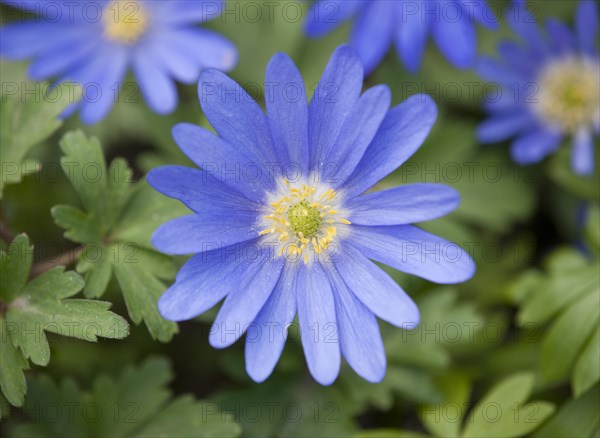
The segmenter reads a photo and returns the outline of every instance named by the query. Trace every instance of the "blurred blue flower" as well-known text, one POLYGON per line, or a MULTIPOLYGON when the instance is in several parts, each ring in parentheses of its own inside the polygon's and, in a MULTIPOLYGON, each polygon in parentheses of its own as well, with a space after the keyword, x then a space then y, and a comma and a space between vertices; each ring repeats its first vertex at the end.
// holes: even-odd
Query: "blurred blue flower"
POLYGON ((502 42, 498 49, 501 59, 497 61, 487 57, 482 59, 478 68, 480 76, 499 85, 499 94, 487 98, 486 109, 492 116, 477 129, 480 142, 489 143, 501 141, 516 136, 511 148, 513 159, 520 164, 530 164, 538 162, 556 150, 567 136, 572 136, 572 167, 577 174, 588 175, 594 172, 594 134, 600 133, 600 59, 597 46, 598 26, 598 6, 593 0, 580 1, 577 9, 575 30, 571 31, 565 24, 556 20, 548 20, 546 24, 547 35, 543 35, 522 2, 515 2, 513 10, 506 15, 514 32, 526 42, 521 45, 509 40, 502 42))
MULTIPOLYGON (((34 58, 28 73, 33 80, 52 78, 81 84, 84 88, 84 97, 80 104, 82 121, 95 124, 104 117, 117 100, 127 70, 131 66, 142 94, 151 109, 160 114, 172 112, 177 104, 177 92, 174 79, 188 84, 197 81, 202 68, 210 67, 225 70, 233 68, 237 61, 236 47, 221 35, 193 25, 219 16, 223 1, 219 0, 182 1, 110 0, 71 2, 48 2, 28 0, 4 0, 2 2, 39 14, 41 18, 13 23, 0 28, 0 57, 16 60, 34 58)), ((136 88, 127 88, 123 99, 131 99, 139 95, 136 88)), ((78 106, 74 105, 69 110, 74 111, 78 106)))
POLYGON ((484 0, 319 0, 312 5, 305 23, 305 32, 312 37, 320 37, 338 26, 346 20, 356 17, 349 42, 355 46, 364 64, 367 73, 372 72, 382 60, 393 41, 400 57, 409 71, 416 72, 420 67, 429 34, 431 34, 439 48, 448 60, 458 68, 471 68, 476 60, 476 48, 477 42, 475 21, 489 28, 497 28, 496 14, 484 0))
POLYGON ((365 72, 355 49, 344 45, 335 51, 308 106, 303 79, 289 56, 276 54, 267 66, 265 84, 267 115, 239 85, 217 69, 204 70, 199 85, 200 104, 217 135, 199 126, 184 123, 174 127, 173 136, 180 148, 201 170, 178 166, 161 167, 150 172, 147 180, 157 190, 186 204, 195 213, 166 223, 156 230, 152 244, 169 255, 195 253, 178 274, 175 282, 159 300, 159 310, 165 318, 178 321, 194 318, 225 299, 208 338, 215 348, 228 347, 246 332, 246 364, 249 375, 260 383, 272 373, 284 347, 288 328, 298 314, 301 338, 310 372, 322 384, 331 384, 339 373, 341 354, 361 377, 376 383, 385 375, 386 359, 376 316, 401 328, 414 328, 419 322, 419 309, 398 284, 371 260, 438 283, 455 283, 467 280, 474 274, 474 261, 459 247, 409 224, 441 217, 458 207, 459 195, 453 188, 434 184, 414 184, 363 194, 408 159, 422 145, 438 113, 431 98, 418 94, 390 110, 391 92, 383 84, 361 93, 365 72))

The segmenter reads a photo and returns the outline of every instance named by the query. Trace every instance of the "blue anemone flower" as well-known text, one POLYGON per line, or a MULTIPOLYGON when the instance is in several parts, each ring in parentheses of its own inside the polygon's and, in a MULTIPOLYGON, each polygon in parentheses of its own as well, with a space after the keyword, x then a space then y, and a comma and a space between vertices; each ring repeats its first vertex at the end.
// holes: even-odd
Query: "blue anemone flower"
POLYGON ((477 41, 475 21, 489 28, 495 29, 497 25, 495 10, 491 9, 485 0, 317 0, 311 7, 305 25, 305 32, 312 37, 319 37, 329 32, 346 20, 356 17, 349 43, 355 46, 363 62, 367 73, 372 72, 382 60, 393 41, 400 57, 409 71, 415 72, 419 69, 428 38, 430 34, 446 58, 457 68, 470 68, 476 60, 476 47, 477 41))
MULTIPOLYGON (((6 3, 39 14, 40 18, 8 24, 0 29, 0 57, 16 60, 34 58, 28 72, 33 81, 57 77, 60 81, 79 83, 84 87, 83 100, 77 105, 71 105, 70 112, 80 107, 82 120, 87 123, 96 123, 106 115, 117 99, 127 70, 131 67, 144 98, 151 109, 160 114, 170 113, 176 108, 178 98, 174 80, 192 84, 198 80, 201 69, 208 67, 229 70, 237 63, 237 51, 233 44, 220 35, 193 25, 219 16, 222 5, 222 0, 177 1, 111 0, 68 2, 47 2, 27 0, 2 0, 6 3)), ((126 87, 124 99, 136 99, 139 95, 136 88, 126 87)))
POLYGON ((422 144, 437 117, 436 106, 428 96, 416 95, 390 110, 391 95, 387 85, 375 86, 360 95, 365 72, 355 49, 343 45, 335 51, 308 105, 304 82, 292 60, 281 52, 272 58, 266 70, 265 91, 267 115, 240 86, 220 71, 208 69, 201 74, 199 93, 201 107, 217 134, 193 124, 176 124, 172 135, 181 149, 201 170, 178 166, 164 166, 149 172, 148 181, 157 191, 181 201, 195 213, 160 225, 153 237, 153 244, 166 254, 196 254, 180 269, 175 282, 159 300, 159 310, 166 319, 178 321, 194 318, 224 300, 208 339, 214 348, 226 348, 246 333, 246 367, 250 377, 259 382, 269 377, 283 350, 288 328, 297 315, 308 368, 318 382, 329 385, 337 378, 342 354, 354 370, 365 379, 376 383, 385 376, 386 358, 376 316, 400 328, 414 328, 420 320, 417 305, 373 260, 438 283, 455 283, 467 280, 474 274, 474 261, 458 246, 409 224, 441 217, 457 207, 460 195, 450 187, 433 184, 417 184, 364 193, 406 161, 422 144))
POLYGON ((587 0, 579 3, 576 14, 576 24, 574 32, 560 21, 549 19, 546 24, 547 35, 543 34, 526 10, 523 1, 515 2, 513 11, 508 14, 510 24, 514 32, 526 42, 522 45, 512 41, 503 41, 498 48, 501 59, 482 58, 478 70, 480 76, 499 85, 498 93, 487 97, 486 109, 492 116, 478 127, 478 139, 484 143, 492 143, 516 137, 510 148, 514 161, 524 165, 538 162, 555 151, 566 137, 572 136, 572 168, 577 174, 588 175, 594 172, 594 135, 600 133, 600 58, 597 46, 598 24, 598 8, 596 2, 587 0))

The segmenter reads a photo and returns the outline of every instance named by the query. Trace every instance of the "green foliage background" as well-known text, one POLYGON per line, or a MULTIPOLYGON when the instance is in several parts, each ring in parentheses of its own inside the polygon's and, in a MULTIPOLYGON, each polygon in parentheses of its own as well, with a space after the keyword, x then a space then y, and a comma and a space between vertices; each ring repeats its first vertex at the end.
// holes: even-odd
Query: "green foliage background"
MULTIPOLYGON (((178 326, 159 317, 155 303, 186 258, 162 256, 150 244, 151 233, 159 224, 185 213, 185 207, 152 191, 143 178, 148 170, 160 164, 190 164, 171 140, 171 126, 183 121, 208 126, 200 111, 194 86, 180 86, 181 103, 173 115, 159 116, 150 112, 136 95, 131 103, 122 98, 107 118, 97 126, 83 126, 75 116, 62 123, 56 118, 69 101, 48 102, 41 93, 11 94, 2 86, 0 128, 2 257, 0 263, 0 399, 3 436, 124 436, 189 436, 520 437, 599 437, 600 329, 600 185, 597 161, 595 176, 581 179, 571 172, 568 146, 540 165, 520 168, 509 159, 507 144, 482 148, 473 137, 481 112, 482 87, 474 72, 454 70, 430 45, 420 74, 407 74, 393 52, 367 80, 367 86, 387 82, 397 104, 416 91, 430 93, 439 104, 440 118, 421 150, 400 169, 381 183, 381 187, 420 181, 445 182, 460 191, 463 201, 457 212, 422 227, 457 242, 472 253, 479 267, 475 278, 464 284, 445 288, 396 272, 391 274, 416 300, 424 317, 420 329, 406 333, 381 323, 388 359, 387 377, 377 386, 360 380, 346 365, 332 387, 321 387, 308 375, 298 337, 291 335, 275 374, 263 384, 254 384, 245 373, 242 342, 226 350, 212 350, 206 339, 215 311, 178 326), (83 178, 71 168, 98 170, 97 178, 83 178)), ((316 83, 333 49, 347 39, 348 25, 319 40, 307 40, 294 13, 307 7, 291 0, 276 3, 229 1, 228 15, 207 25, 231 39, 240 51, 240 62, 231 75, 255 95, 269 57, 282 50, 296 61, 309 88, 316 83), (255 5, 260 5, 263 17, 254 21, 255 5)), ((576 1, 532 1, 538 18, 556 17, 571 23, 576 1)), ((1 82, 35 89, 25 76, 26 64, 0 63, 1 82)), ((479 29, 480 51, 492 54, 498 40, 511 36, 504 23, 498 33, 479 29)))

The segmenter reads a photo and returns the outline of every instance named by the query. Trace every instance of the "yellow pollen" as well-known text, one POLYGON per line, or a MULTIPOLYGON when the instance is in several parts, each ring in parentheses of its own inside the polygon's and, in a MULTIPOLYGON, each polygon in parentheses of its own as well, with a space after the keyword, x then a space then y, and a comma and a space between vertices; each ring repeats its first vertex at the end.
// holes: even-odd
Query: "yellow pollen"
POLYGON ((552 63, 544 70, 539 79, 539 98, 535 108, 538 114, 543 120, 556 126, 569 133, 575 133, 581 128, 591 125, 598 119, 600 111, 600 68, 598 64, 591 60, 572 58, 552 63))
POLYGON ((148 25, 148 18, 146 13, 140 3, 134 0, 118 0, 112 2, 103 12, 104 33, 107 38, 118 43, 125 44, 134 44, 145 32, 148 25))
POLYGON ((301 261, 309 264, 311 251, 318 256, 327 250, 334 241, 338 233, 336 226, 351 224, 348 220, 338 217, 339 209, 334 209, 336 193, 332 188, 321 193, 316 187, 305 184, 293 186, 289 181, 285 180, 281 188, 284 193, 276 200, 269 204, 269 211, 263 217, 264 229, 258 233, 261 237, 273 234, 275 236, 266 238, 283 246, 278 250, 277 255, 286 257, 291 262, 301 261))

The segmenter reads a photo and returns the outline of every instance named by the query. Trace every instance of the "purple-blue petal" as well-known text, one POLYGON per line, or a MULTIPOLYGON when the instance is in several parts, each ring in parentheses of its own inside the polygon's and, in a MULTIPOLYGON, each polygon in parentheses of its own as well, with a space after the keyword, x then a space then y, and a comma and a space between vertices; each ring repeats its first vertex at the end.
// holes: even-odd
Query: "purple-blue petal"
POLYGON ((390 266, 403 272, 418 276, 430 281, 442 284, 451 284, 463 282, 471 278, 475 272, 475 265, 471 257, 461 248, 457 244, 450 242, 410 225, 382 226, 366 226, 352 225, 351 244, 360 249, 365 256, 379 262, 390 266))
POLYGON ((330 270, 331 279, 334 295, 338 326, 340 349, 342 354, 354 371, 363 378, 372 383, 378 383, 384 379, 386 368, 386 359, 384 347, 380 333, 378 323, 374 315, 348 288, 346 284, 336 270, 330 270))
POLYGON ((401 186, 376 192, 371 192, 350 200, 344 205, 350 212, 348 219, 352 224, 363 225, 391 225, 408 224, 435 219, 444 216, 457 208, 460 202, 460 194, 454 189, 443 184, 422 183, 401 186))
POLYGON ((363 63, 366 75, 370 73, 374 70, 384 57, 392 43, 395 18, 394 14, 395 10, 393 3, 384 1, 375 1, 370 3, 357 18, 353 28, 350 41, 357 51, 363 63))
POLYGON ((350 290, 368 309, 378 317, 398 327, 409 329, 415 328, 419 324, 420 316, 418 308, 413 301, 392 278, 374 263, 366 258, 362 249, 356 248, 352 245, 345 244, 333 263, 331 268, 337 270, 350 290))
POLYGON ((248 279, 238 278, 238 285, 229 293, 214 322, 209 335, 209 343, 215 348, 224 348, 230 346, 240 338, 252 324, 263 306, 271 295, 280 277, 284 264, 283 258, 273 259, 270 255, 266 255, 261 261, 261 266, 253 277, 248 279))
POLYGON ((360 60, 356 52, 352 47, 345 45, 337 48, 332 55, 330 60, 312 97, 309 108, 309 141, 310 165, 313 170, 325 157, 337 138, 347 117, 360 95, 363 83, 363 68, 360 60))
POLYGON ((269 123, 275 149, 280 162, 285 174, 296 171, 306 178, 308 174, 309 160, 308 132, 308 105, 304 82, 297 68, 289 57, 282 53, 278 53, 270 61, 267 67, 265 78, 265 98, 269 123))
POLYGON ((580 129, 575 135, 573 139, 572 164, 573 169, 578 175, 588 176, 593 174, 595 169, 594 158, 594 144, 591 131, 587 129, 580 129))
POLYGON ((231 252, 226 253, 220 249, 199 254, 191 258, 184 266, 178 275, 176 282, 162 295, 158 302, 158 307, 162 316, 168 320, 179 321, 191 319, 203 313, 213 307, 232 291, 239 287, 240 283, 255 276, 263 263, 249 260, 241 260, 237 257, 231 256, 231 252), (181 275, 182 271, 186 275, 181 275))
POLYGON ((599 13, 597 2, 594 0, 581 0, 578 5, 576 16, 576 33, 579 46, 584 53, 593 56, 597 56, 598 50, 597 43, 598 45, 599 13))
POLYGON ((356 13, 359 9, 369 4, 364 0, 318 0, 312 4, 308 12, 306 20, 304 24, 306 34, 312 37, 319 37, 324 35, 342 24, 346 20, 356 13))
POLYGON ((155 168, 148 173, 147 180, 152 187, 165 195, 179 200, 196 213, 200 213, 213 208, 237 210, 256 211, 261 205, 251 201, 236 190, 223 183, 204 170, 172 165, 155 168))
POLYGON ((328 277, 318 262, 307 265, 300 264, 296 266, 298 270, 296 283, 298 316, 300 327, 301 339, 309 371, 316 381, 323 385, 329 385, 333 383, 338 375, 341 363, 341 359, 338 336, 338 325, 332 288, 328 277))
MULTIPOLYGON (((449 61, 456 67, 465 69, 471 67, 475 61, 476 49, 476 34, 474 24, 468 19, 460 19, 452 20, 442 16, 432 28, 433 37, 438 47, 449 61)), ((447 5, 456 4, 457 9, 461 7, 454 2, 448 2, 447 5)))
POLYGON ((538 128, 517 138, 511 145, 511 154, 513 159, 520 164, 526 165, 536 163, 540 161, 558 148, 562 139, 562 134, 556 131, 550 130, 543 128, 538 128))
POLYGON ((367 149, 363 157, 345 185, 345 191, 348 197, 356 196, 366 191, 405 162, 421 145, 429 133, 437 116, 437 108, 430 96, 418 94, 410 97, 406 101, 390 110, 383 121, 377 134, 367 149))
POLYGON ((287 339, 288 328, 292 323, 296 314, 296 299, 297 291, 289 285, 296 285, 296 271, 292 269, 284 269, 274 290, 252 324, 248 329, 246 338, 245 351, 246 370, 252 379, 259 383, 267 379, 275 367, 280 357, 287 339))
POLYGON ((205 210, 202 214, 193 214, 174 219, 158 227, 152 237, 152 244, 163 253, 182 255, 201 252, 216 246, 226 246, 255 239, 258 235, 256 224, 258 217, 256 212, 214 208, 205 210))

